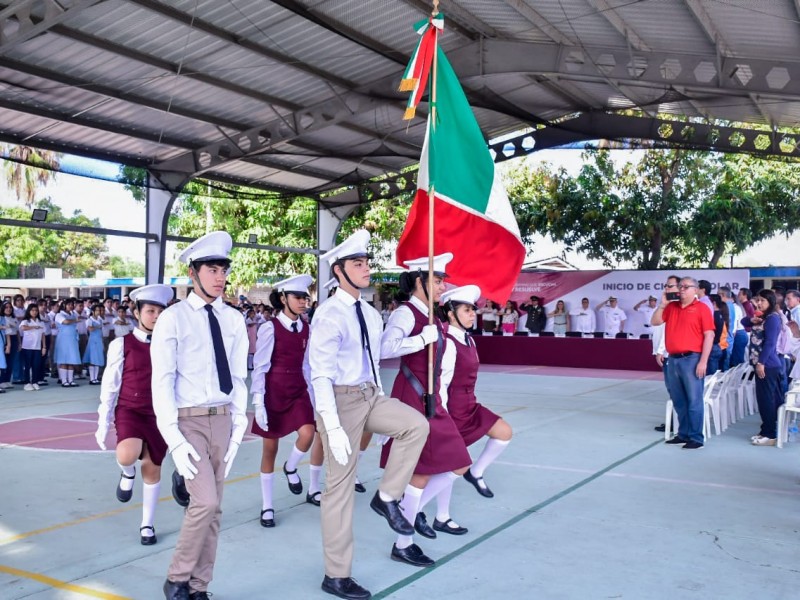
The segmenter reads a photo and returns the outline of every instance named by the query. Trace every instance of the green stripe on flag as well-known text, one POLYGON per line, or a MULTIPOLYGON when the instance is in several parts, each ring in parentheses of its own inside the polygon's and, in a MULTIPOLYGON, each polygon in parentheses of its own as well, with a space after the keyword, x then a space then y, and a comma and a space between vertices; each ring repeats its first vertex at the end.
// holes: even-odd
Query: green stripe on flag
POLYGON ((482 214, 486 211, 495 174, 494 164, 486 146, 484 138, 456 75, 442 50, 437 47, 436 104, 436 123, 430 125, 429 148, 430 181, 435 187, 436 193, 455 199, 469 208, 482 214))

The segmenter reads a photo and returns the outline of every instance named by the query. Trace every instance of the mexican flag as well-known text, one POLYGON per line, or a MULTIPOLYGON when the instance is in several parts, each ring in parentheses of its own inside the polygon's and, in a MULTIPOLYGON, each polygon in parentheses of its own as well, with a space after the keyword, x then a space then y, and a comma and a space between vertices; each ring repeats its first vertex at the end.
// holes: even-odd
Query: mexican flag
MULTIPOLYGON (((427 256, 431 250, 436 255, 449 251, 455 256, 447 268, 450 283, 457 285, 475 284, 481 287, 483 296, 501 304, 507 300, 518 277, 526 253, 510 203, 484 139, 456 75, 441 49, 435 44, 437 63, 435 68, 426 69, 424 65, 414 65, 420 74, 436 71, 436 82, 431 81, 431 94, 435 94, 435 109, 430 111, 418 176, 418 187, 405 228, 398 245, 396 258, 399 266, 405 261, 427 256), (428 249, 429 205, 429 192, 432 187, 434 191, 434 249, 428 249)), ((421 97, 420 84, 413 88, 414 95, 421 97)), ((411 89, 406 78, 400 88, 411 89)), ((420 52, 416 52, 412 63, 418 62, 420 52)), ((438 25, 431 22, 427 34, 438 25)))

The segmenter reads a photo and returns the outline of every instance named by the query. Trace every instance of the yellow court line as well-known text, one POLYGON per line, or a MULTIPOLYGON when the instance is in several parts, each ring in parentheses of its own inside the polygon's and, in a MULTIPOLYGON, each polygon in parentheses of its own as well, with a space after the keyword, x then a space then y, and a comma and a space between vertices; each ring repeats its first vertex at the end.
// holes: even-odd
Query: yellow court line
POLYGON ((91 431, 89 431, 80 433, 46 438, 42 438, 33 440, 11 444, 8 445, 12 446, 26 446, 39 443, 55 441, 73 438, 93 435, 91 431))
POLYGON ((58 580, 48 576, 32 572, 26 571, 3 565, 0 565, 0 572, 19 577, 39 582, 54 588, 68 591, 88 596, 105 600, 131 600, 130 598, 110 593, 104 592, 58 580))

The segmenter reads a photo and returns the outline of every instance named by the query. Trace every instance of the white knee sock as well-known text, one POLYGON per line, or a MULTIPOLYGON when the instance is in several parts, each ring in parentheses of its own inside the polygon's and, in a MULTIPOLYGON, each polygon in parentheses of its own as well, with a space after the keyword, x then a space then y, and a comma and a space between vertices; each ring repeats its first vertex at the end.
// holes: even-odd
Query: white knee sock
POLYGON ((65 374, 67 378, 67 382, 70 383, 74 381, 74 370, 70 369, 65 369, 65 374))
POLYGON ((90 379, 93 381, 97 380, 99 372, 99 368, 98 366, 90 365, 89 367, 90 379))
POLYGON ((262 473, 260 475, 262 494, 262 510, 271 509, 273 508, 272 500, 273 488, 273 481, 274 473, 262 473))
POLYGON ((434 474, 428 481, 423 491, 418 508, 418 512, 423 511, 425 505, 429 502, 448 486, 452 487, 453 483, 459 476, 452 472, 434 474))
POLYGON ((450 515, 449 511, 454 479, 450 482, 448 486, 441 490, 436 497, 437 503, 437 509, 436 520, 443 523, 450 519, 450 515))
MULTIPOLYGON (((159 500, 160 482, 152 484, 143 483, 143 500, 142 519, 141 526, 152 526, 154 521, 154 512, 159 500)), ((141 534, 146 535, 150 533, 147 529, 141 534)))
MULTIPOLYGON (((409 484, 406 488, 404 496, 400 504, 401 511, 406 519, 413 525, 418 511, 419 503, 423 490, 409 484)), ((413 537, 409 536, 399 535, 396 542, 398 549, 403 549, 408 547, 413 544, 413 537)))
POLYGON ((66 372, 68 370, 59 367, 58 369, 59 379, 63 385, 63 383, 68 383, 66 372))
POLYGON ((119 466, 122 472, 126 477, 121 478, 119 483, 120 487, 124 491, 128 491, 132 489, 134 483, 134 479, 132 479, 135 475, 135 469, 134 465, 123 465, 118 462, 118 466, 119 466))
MULTIPOLYGON (((358 461, 357 465, 360 466, 362 462, 363 457, 366 451, 367 450, 360 450, 359 452, 358 461)), ((356 472, 356 477, 355 482, 357 483, 361 483, 361 481, 358 475, 358 472, 356 472)))
POLYGON ((490 438, 485 445, 483 450, 478 458, 474 463, 470 469, 471 473, 476 477, 482 477, 486 469, 506 448, 509 442, 490 438))
POLYGON ((308 493, 312 495, 316 492, 318 492, 321 490, 320 483, 320 479, 322 468, 321 466, 310 465, 309 471, 310 475, 309 484, 309 488, 308 493))
MULTIPOLYGON (((297 466, 301 459, 305 456, 306 452, 300 451, 295 444, 292 448, 290 456, 286 462, 286 467, 287 471, 292 471, 296 470, 297 466)), ((288 475, 289 482, 293 484, 300 483, 300 477, 297 473, 288 475)))

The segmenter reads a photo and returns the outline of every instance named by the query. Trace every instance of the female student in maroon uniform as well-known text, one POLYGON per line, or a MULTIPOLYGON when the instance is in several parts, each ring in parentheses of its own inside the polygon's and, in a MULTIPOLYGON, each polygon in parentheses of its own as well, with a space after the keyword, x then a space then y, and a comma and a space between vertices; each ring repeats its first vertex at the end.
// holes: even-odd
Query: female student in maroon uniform
POLYGON ((111 424, 115 425, 117 434, 116 459, 122 471, 116 493, 119 502, 128 502, 132 496, 136 460, 140 460, 143 483, 143 511, 140 532, 141 545, 154 545, 157 540, 153 522, 154 511, 159 499, 161 465, 168 448, 158 429, 152 405, 150 339, 156 321, 173 296, 172 288, 162 284, 152 284, 134 290, 129 296, 137 304, 134 313, 139 325, 132 333, 115 339, 109 344, 106 368, 102 379, 98 412, 98 427, 95 437, 101 449, 106 450, 105 440, 111 424))
MULTIPOLYGON (((475 388, 479 366, 477 350, 467 331, 472 327, 476 317, 476 303, 481 294, 479 286, 469 285, 450 290, 442 294, 440 306, 449 323, 448 342, 442 361, 442 402, 458 428, 467 447, 485 436, 489 438, 480 456, 464 474, 464 479, 473 485, 481 496, 490 498, 494 495, 483 479, 484 471, 506 448, 512 436, 512 430, 509 424, 500 417, 476 401, 475 388)), ((439 508, 436 520, 443 523, 449 519, 449 493, 442 493, 437 498, 439 508)))
POLYGON ((260 524, 264 527, 275 527, 272 495, 275 460, 280 439, 296 431, 298 437, 283 468, 291 494, 301 494, 303 489, 302 481, 297 473, 297 465, 312 445, 315 430, 313 408, 308 390, 308 359, 306 355, 310 327, 299 317, 306 311, 309 297, 308 288, 314 279, 308 275, 298 275, 275 284, 270 297, 271 304, 280 311, 275 318, 261 325, 258 332, 251 384, 252 400, 255 410, 252 432, 263 438, 261 468, 262 506, 260 524))
MULTIPOLYGON (((425 414, 422 392, 427 393, 428 375, 428 344, 435 343, 436 368, 434 373, 435 415, 429 419, 430 432, 400 506, 408 522, 413 523, 416 531, 426 537, 436 537, 434 530, 429 526, 419 508, 448 487, 469 468, 471 460, 457 427, 442 405, 439 390, 440 362, 446 343, 446 327, 436 318, 433 325, 428 325, 428 257, 405 262, 410 270, 400 275, 400 290, 411 295, 410 300, 401 304, 390 316, 381 340, 381 358, 401 357, 401 368, 395 380, 391 395, 425 414)), ((395 560, 422 567, 435 564, 413 541, 413 537, 400 535, 392 549, 391 557, 395 560)), ((445 268, 453 255, 448 253, 434 257, 433 301, 437 302, 444 291, 445 268)), ((385 464, 391 450, 391 441, 384 445, 381 457, 381 467, 385 464)), ((447 527, 458 528, 457 524, 451 522, 447 527)))

